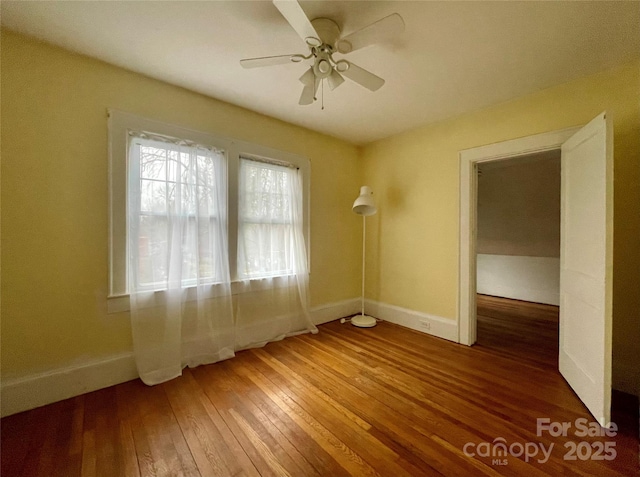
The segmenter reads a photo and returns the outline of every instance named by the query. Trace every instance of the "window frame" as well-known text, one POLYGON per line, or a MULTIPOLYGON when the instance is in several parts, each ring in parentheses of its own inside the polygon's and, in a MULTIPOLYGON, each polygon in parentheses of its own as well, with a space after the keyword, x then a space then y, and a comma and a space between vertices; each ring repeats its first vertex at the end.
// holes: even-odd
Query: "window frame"
POLYGON ((302 179, 303 221, 303 233, 306 245, 308 267, 310 271, 310 161, 306 158, 295 154, 248 142, 195 130, 142 117, 115 109, 108 109, 109 201, 109 271, 108 312, 113 313, 128 310, 128 298, 129 294, 127 270, 128 247, 127 198, 128 178, 128 139, 129 131, 147 132, 154 134, 183 139, 224 151, 227 181, 227 202, 226 216, 221 218, 226 224, 228 241, 229 264, 233 291, 237 293, 238 287, 233 285, 239 281, 237 270, 239 166, 241 157, 293 166, 297 169, 302 179))
MULTIPOLYGON (((292 180, 298 180, 299 173, 299 169, 291 164, 278 161, 268 160, 264 160, 263 158, 249 157, 246 155, 240 155, 239 162, 239 167, 242 168, 243 161, 251 162, 263 165, 268 168, 277 168, 281 170, 287 170, 288 173, 292 173, 292 180)), ((251 274, 247 275, 240 273, 240 264, 236 263, 236 273, 243 276, 239 280, 247 281, 248 280, 255 280, 267 278, 275 278, 283 276, 290 276, 294 274, 293 269, 282 270, 262 275, 256 274, 252 276, 251 274)), ((273 222, 249 222, 238 212, 238 230, 237 237, 240 238, 240 234, 241 224, 245 224, 249 223, 256 224, 264 224, 273 225, 273 222)), ((283 222, 279 225, 284 225, 290 227, 295 227, 294 222, 283 222)), ((239 204, 241 199, 240 194, 238 194, 239 204)), ((237 181, 238 187, 240 187, 240 180, 237 181)))
MULTIPOLYGON (((127 162, 127 172, 129 173, 133 170, 130 157, 132 150, 137 150, 137 162, 141 157, 141 148, 149 146, 177 152, 182 155, 183 151, 178 147, 186 147, 190 149, 189 154, 204 150, 210 153, 214 168, 221 176, 226 176, 227 158, 224 150, 212 146, 191 142, 188 145, 184 138, 176 138, 146 133, 140 134, 134 134, 127 142, 127 162), (171 147, 176 145, 178 140, 180 144, 176 149, 171 147)), ((158 282, 142 283, 138 275, 138 282, 132 287, 139 291, 164 291, 164 282, 158 282)), ((209 215, 209 222, 222 221, 223 227, 226 222, 226 201, 229 197, 225 197, 223 208, 215 215, 209 215)), ((139 217, 152 217, 168 219, 166 212, 158 213, 150 211, 140 210, 139 217)), ((129 176, 129 180, 142 180, 166 183, 178 183, 167 178, 163 180, 129 176)), ((208 276, 202 278, 201 284, 214 285, 220 283, 219 277, 208 276)), ((183 286, 196 286, 195 278, 182 279, 183 286)), ((189 221, 196 218, 195 213, 184 213, 180 215, 189 221)), ((227 189, 226 180, 220 192, 225 193, 227 189)), ((189 185, 179 180, 183 187, 189 185)), ((132 184, 128 183, 127 191, 132 184)), ((127 239, 127 245, 132 242, 127 239)), ((132 274, 127 274, 129 280, 132 274)), ((128 282, 127 287, 132 285, 128 282)), ((129 230, 129 223, 126 228, 129 230)), ((164 173, 169 174, 168 170, 164 173)))
POLYGON ((233 141, 231 153, 232 160, 228 161, 229 180, 228 184, 229 192, 228 208, 229 223, 229 253, 231 281, 235 283, 241 281, 258 281, 264 278, 274 278, 274 276, 258 278, 242 279, 238 277, 237 257, 238 241, 238 207, 239 171, 241 158, 282 165, 296 168, 302 179, 302 187, 303 233, 306 247, 307 259, 307 268, 311 274, 310 245, 310 163, 308 159, 294 154, 242 141, 233 141))

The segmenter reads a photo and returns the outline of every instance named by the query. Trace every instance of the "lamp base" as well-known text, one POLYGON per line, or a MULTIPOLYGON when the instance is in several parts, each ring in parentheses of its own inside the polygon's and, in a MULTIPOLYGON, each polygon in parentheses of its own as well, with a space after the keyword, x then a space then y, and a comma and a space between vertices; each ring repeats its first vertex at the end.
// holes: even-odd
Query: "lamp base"
POLYGON ((351 318, 351 324, 357 327, 369 328, 376 326, 377 322, 376 319, 370 316, 366 315, 359 314, 351 318))

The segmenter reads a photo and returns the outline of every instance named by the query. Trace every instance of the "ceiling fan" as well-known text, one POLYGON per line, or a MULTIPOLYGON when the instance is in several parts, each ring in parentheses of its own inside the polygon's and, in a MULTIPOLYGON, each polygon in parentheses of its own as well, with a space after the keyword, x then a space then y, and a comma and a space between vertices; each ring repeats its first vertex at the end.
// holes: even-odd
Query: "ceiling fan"
POLYGON ((372 91, 378 90, 386 82, 382 78, 346 60, 333 58, 334 53, 346 54, 395 36, 404 30, 404 22, 400 14, 394 13, 344 37, 340 37, 341 31, 335 22, 326 18, 318 18, 310 21, 296 0, 272 0, 274 4, 300 37, 304 40, 309 49, 309 55, 293 54, 244 59, 239 62, 243 68, 251 68, 301 62, 310 60, 311 66, 299 79, 304 86, 299 101, 300 105, 312 104, 316 99, 316 93, 321 82, 326 79, 331 91, 343 83, 345 77, 372 91))

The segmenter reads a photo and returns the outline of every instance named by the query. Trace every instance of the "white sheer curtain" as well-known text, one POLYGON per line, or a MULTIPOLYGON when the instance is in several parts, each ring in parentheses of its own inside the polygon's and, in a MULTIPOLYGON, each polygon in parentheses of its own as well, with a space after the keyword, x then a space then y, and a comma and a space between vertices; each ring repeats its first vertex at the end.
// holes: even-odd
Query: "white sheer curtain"
POLYGON ((240 281, 236 298, 236 349, 261 346, 270 341, 305 332, 318 332, 309 315, 308 269, 306 248, 303 231, 302 188, 300 173, 294 168, 242 157, 239 168, 238 259, 238 277, 240 281))
POLYGON ((214 362, 234 356, 234 331, 226 227, 226 165, 223 151, 145 133, 130 133, 128 164, 129 289, 134 353, 140 377, 147 385, 157 384, 179 376, 183 368, 214 362))

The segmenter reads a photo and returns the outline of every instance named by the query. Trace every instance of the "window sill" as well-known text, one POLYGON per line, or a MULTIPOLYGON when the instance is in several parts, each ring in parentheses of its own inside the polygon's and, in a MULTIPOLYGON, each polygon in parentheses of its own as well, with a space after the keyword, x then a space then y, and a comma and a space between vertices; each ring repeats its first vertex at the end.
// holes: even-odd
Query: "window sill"
MULTIPOLYGON (((231 282, 231 296, 290 286, 291 286, 291 281, 296 279, 296 275, 287 275, 283 276, 244 279, 231 282)), ((130 311, 130 303, 129 294, 107 296, 107 314, 114 314, 130 311)), ((196 286, 185 288, 186 292, 182 299, 183 302, 197 301, 197 296, 195 292, 196 286)), ((209 285, 210 292, 208 298, 212 298, 223 295, 224 291, 221 285, 209 285)), ((155 294, 159 305, 164 299, 164 290, 148 292, 155 294)))

